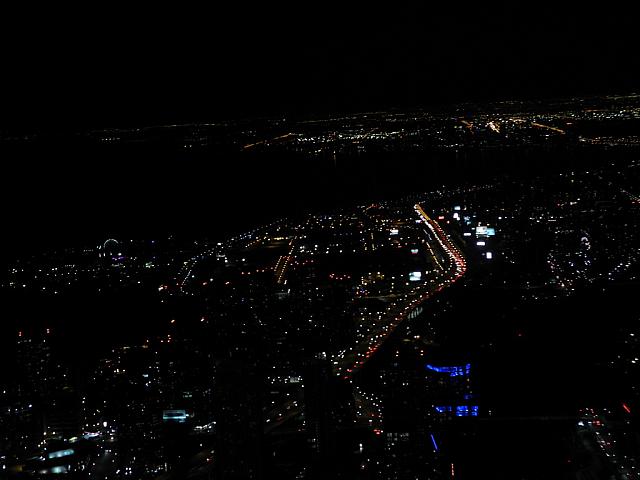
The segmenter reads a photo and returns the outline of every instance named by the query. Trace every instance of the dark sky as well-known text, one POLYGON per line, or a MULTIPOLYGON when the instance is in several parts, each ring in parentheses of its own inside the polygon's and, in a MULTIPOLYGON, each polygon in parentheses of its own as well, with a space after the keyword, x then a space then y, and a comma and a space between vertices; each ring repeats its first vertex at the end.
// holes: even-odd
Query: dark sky
POLYGON ((90 7, 62 7, 60 1, 46 10, 5 11, 1 17, 1 126, 49 128, 202 120, 250 115, 372 109, 388 106, 408 106, 499 98, 524 98, 587 93, 626 92, 638 89, 638 42, 632 13, 623 3, 601 2, 595 8, 584 3, 573 8, 535 2, 477 2, 471 7, 462 2, 424 2, 403 6, 397 2, 364 2, 346 7, 324 2, 298 2, 295 7, 265 1, 258 7, 249 2, 234 2, 232 8, 223 2, 210 2, 209 7, 188 6, 163 7, 158 3, 136 8, 103 1, 90 7))
MULTIPOLYGON (((91 2, 65 7, 63 2, 0 11, 0 131, 64 132, 102 126, 126 126, 215 120, 233 117, 284 114, 308 115, 399 106, 425 106, 473 100, 543 97, 561 95, 640 91, 636 70, 639 63, 636 18, 625 5, 602 1, 597 9, 583 4, 575 8, 524 2, 475 2, 472 7, 462 2, 413 1, 409 7, 396 2, 298 2, 295 7, 274 2, 232 2, 211 1, 207 9, 175 1, 172 9, 157 2, 134 7, 113 2, 91 2)), ((241 205, 249 200, 261 206, 263 216, 285 214, 285 206, 325 201, 324 195, 340 190, 320 183, 302 161, 279 196, 274 196, 267 177, 282 180, 283 162, 273 162, 272 170, 257 174, 227 158, 207 158, 195 163, 172 153, 87 150, 53 142, 1 151, 0 201, 3 211, 0 260, 53 245, 75 245, 106 238, 145 237, 168 232, 220 234, 231 228, 230 219, 245 218, 241 205)), ((342 180, 348 193, 359 176, 342 180)), ((255 224, 259 220, 252 215, 245 222, 255 224)))

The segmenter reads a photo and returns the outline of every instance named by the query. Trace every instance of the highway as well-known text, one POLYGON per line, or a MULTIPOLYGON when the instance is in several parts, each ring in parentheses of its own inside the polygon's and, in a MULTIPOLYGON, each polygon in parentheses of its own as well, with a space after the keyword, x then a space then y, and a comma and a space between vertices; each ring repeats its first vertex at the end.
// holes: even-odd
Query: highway
POLYGON ((351 348, 332 359, 335 374, 349 381, 357 371, 362 368, 365 364, 403 320, 408 316, 423 302, 464 275, 466 268, 466 262, 460 251, 456 248, 451 239, 442 229, 439 224, 428 216, 419 204, 415 204, 414 210, 425 226, 426 242, 435 262, 443 268, 441 274, 437 277, 420 284, 409 292, 387 306, 383 316, 371 321, 371 328, 367 336, 351 348), (447 260, 444 265, 440 265, 434 252, 434 248, 442 252, 447 260))
MULTIPOLYGON (((394 301, 388 304, 383 315, 371 315, 367 318, 370 328, 366 335, 362 336, 354 346, 332 358, 333 370, 336 375, 350 382, 354 376, 376 352, 393 331, 425 301, 462 277, 466 271, 466 261, 449 236, 442 229, 438 223, 427 215, 419 204, 413 206, 416 214, 424 226, 425 237, 423 241, 435 262, 442 270, 430 280, 420 284, 404 295, 398 295, 394 301), (438 262, 435 251, 441 252, 445 262, 438 262)), ((265 431, 271 431, 288 419, 293 418, 300 412, 300 407, 289 402, 275 408, 267 415, 265 431)), ((371 426, 379 426, 380 418, 375 401, 367 399, 370 394, 356 391, 356 402, 364 416, 371 419, 371 426)), ((381 432, 380 428, 375 428, 376 433, 381 432)))
MULTIPOLYGON (((331 358, 334 373, 346 381, 353 382, 353 377, 375 353, 395 329, 418 308, 420 304, 461 278, 466 273, 466 261, 449 236, 443 230, 437 222, 429 217, 420 205, 416 204, 413 209, 417 217, 416 221, 421 223, 424 236, 421 241, 437 269, 407 292, 391 292, 387 296, 392 299, 386 306, 385 311, 368 315, 363 319, 366 333, 359 335, 354 346, 331 358)), ((373 394, 362 391, 358 386, 354 384, 354 397, 359 421, 372 429, 375 434, 382 435, 382 418, 380 401, 373 394)), ((264 429, 265 433, 271 432, 288 421, 299 416, 302 410, 300 403, 295 399, 290 399, 266 412, 264 429)), ((290 242, 288 253, 280 257, 274 269, 276 283, 283 283, 286 271, 293 259, 296 248, 295 239, 290 242)), ((209 455, 202 452, 194 458, 190 470, 192 474, 210 469, 209 455)), ((186 263, 181 279, 185 284, 195 263, 207 255, 213 254, 214 248, 186 263)))

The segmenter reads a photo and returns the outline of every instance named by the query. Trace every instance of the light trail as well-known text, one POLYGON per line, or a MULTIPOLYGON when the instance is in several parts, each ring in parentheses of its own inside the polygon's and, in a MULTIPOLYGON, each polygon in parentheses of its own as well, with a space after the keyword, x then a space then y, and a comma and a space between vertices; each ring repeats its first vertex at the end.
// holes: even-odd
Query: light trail
POLYGON ((288 267, 294 257, 293 253, 294 253, 296 247, 295 242, 296 238, 293 238, 290 244, 291 247, 287 255, 281 256, 278 261, 274 269, 276 277, 276 282, 279 284, 283 283, 285 274, 288 267))
POLYGON ((244 145, 241 149, 246 150, 255 147, 259 145, 264 145, 270 142, 273 142, 281 140, 289 137, 295 135, 295 134, 291 132, 269 139, 267 139, 248 144, 244 145))
POLYGON ((563 135, 567 134, 566 133, 565 131, 559 128, 535 122, 531 122, 531 126, 532 126, 543 129, 547 129, 563 135))
POLYGON ((396 305, 392 304, 387 313, 387 318, 386 322, 381 319, 377 323, 387 323, 381 328, 375 328, 368 334, 367 338, 350 349, 333 358, 334 372, 345 380, 351 380, 353 376, 380 347, 400 323, 412 313, 420 304, 445 287, 458 280, 466 271, 466 262, 460 251, 455 247, 450 237, 442 229, 439 224, 428 216, 419 204, 415 204, 414 209, 447 256, 453 269, 450 273, 448 278, 443 278, 437 285, 427 284, 417 287, 406 296, 409 300, 404 304, 396 305))

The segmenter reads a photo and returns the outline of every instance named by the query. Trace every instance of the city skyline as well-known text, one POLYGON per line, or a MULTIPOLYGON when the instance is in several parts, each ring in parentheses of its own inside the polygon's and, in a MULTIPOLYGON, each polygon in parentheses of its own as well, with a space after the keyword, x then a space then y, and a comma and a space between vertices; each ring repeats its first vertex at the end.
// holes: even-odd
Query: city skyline
POLYGON ((0 156, 4 164, 0 194, 3 234, 0 238, 0 480, 463 480, 490 479, 631 480, 640 478, 640 89, 635 18, 626 5, 427 3, 402 4, 211 4, 207 10, 198 6, 93 5, 6 9, 0 31, 0 156))

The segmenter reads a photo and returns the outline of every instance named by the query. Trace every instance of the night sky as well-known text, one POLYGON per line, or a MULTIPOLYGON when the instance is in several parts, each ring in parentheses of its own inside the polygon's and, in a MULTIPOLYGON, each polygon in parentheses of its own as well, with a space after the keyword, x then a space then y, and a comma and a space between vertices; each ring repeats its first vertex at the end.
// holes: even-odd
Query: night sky
MULTIPOLYGON (((412 6, 369 2, 346 7, 319 2, 289 5, 212 2, 208 9, 194 6, 167 8, 155 3, 144 7, 109 3, 79 7, 54 6, 4 11, 0 19, 0 132, 66 134, 93 128, 167 124, 274 115, 300 117, 396 107, 427 107, 496 99, 542 99, 555 96, 640 92, 635 17, 624 7, 608 1, 605 8, 544 6, 541 2, 519 8, 480 1, 472 6, 442 2, 412 2, 412 6)), ((70 151, 64 144, 49 148, 2 151, 4 174, 2 179, 3 229, 11 233, 0 240, 4 257, 12 257, 23 251, 39 251, 43 245, 72 245, 111 236, 145 236, 185 230, 222 234, 249 198, 264 204, 305 203, 286 187, 275 201, 260 183, 263 176, 250 177, 250 169, 229 166, 226 158, 215 158, 197 165, 133 152, 112 158, 81 150, 70 151)), ((288 183, 306 192, 304 164, 288 183)), ((284 179, 275 162, 270 177, 284 179)), ((274 207, 271 215, 283 214, 274 207)))
POLYGON ((471 5, 448 2, 412 2, 412 6, 400 6, 398 2, 364 3, 347 7, 324 2, 300 2, 295 6, 279 6, 273 1, 258 7, 248 2, 234 2, 234 7, 213 1, 208 9, 192 6, 165 8, 156 3, 143 7, 122 7, 112 3, 80 8, 64 8, 58 3, 46 10, 5 11, 2 20, 1 124, 6 128, 36 128, 48 130, 71 127, 136 125, 286 113, 303 115, 390 107, 423 106, 472 100, 549 97, 575 94, 626 93, 638 89, 638 60, 634 16, 622 2, 590 6, 585 2, 568 8, 534 1, 520 7, 498 2, 477 2, 471 5))

